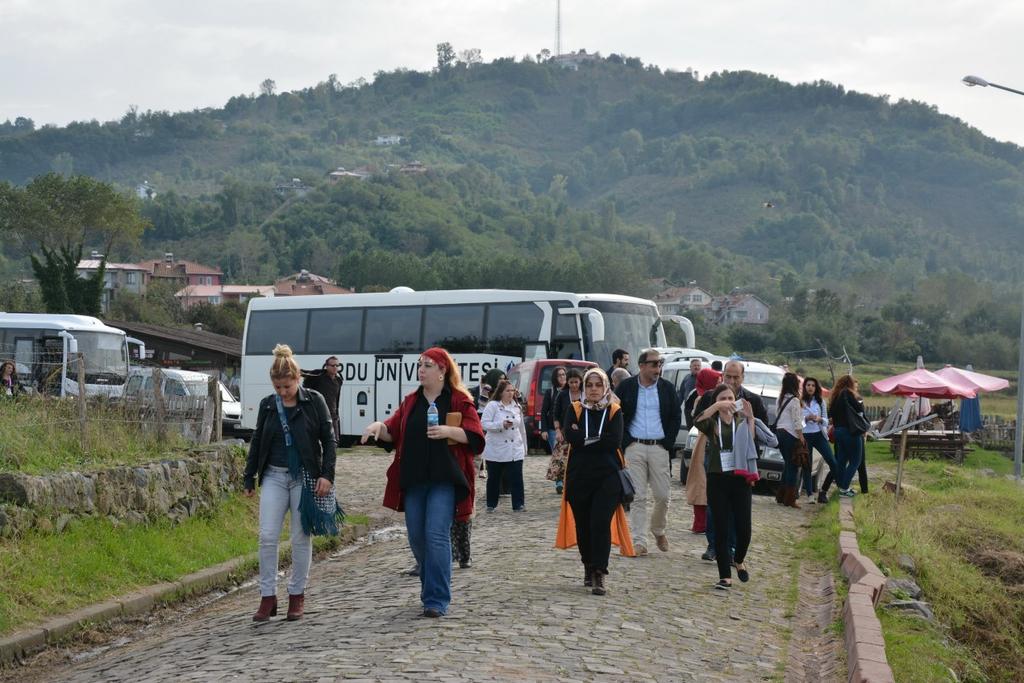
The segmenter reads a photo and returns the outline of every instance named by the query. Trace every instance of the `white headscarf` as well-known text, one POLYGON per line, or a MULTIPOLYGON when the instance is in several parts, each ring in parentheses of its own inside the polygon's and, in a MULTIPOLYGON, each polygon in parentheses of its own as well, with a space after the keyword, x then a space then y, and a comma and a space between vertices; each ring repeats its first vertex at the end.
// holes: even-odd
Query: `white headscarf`
POLYGON ((581 403, 585 408, 595 410, 602 410, 608 407, 611 402, 618 402, 616 396, 611 392, 609 379, 604 371, 596 367, 588 370, 584 373, 583 382, 583 389, 581 403), (598 401, 594 402, 589 401, 586 397, 586 380, 590 375, 595 375, 600 378, 605 389, 604 393, 598 401))

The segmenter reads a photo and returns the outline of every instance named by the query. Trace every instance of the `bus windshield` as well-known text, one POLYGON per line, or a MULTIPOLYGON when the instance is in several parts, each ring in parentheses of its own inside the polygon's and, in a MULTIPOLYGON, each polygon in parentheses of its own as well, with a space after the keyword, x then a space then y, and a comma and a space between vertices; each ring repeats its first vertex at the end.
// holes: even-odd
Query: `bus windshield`
POLYGON ((73 334, 78 344, 78 350, 85 357, 86 375, 85 380, 87 384, 123 385, 126 381, 128 369, 124 338, 122 335, 102 332, 76 331, 73 334))
MULTIPOLYGON (((601 312, 604 319, 604 340, 600 342, 589 342, 587 350, 587 358, 603 368, 610 364, 613 351, 618 348, 628 351, 634 360, 640 351, 649 347, 666 345, 665 338, 657 309, 653 306, 626 302, 602 301, 581 301, 581 305, 594 308, 601 312)), ((583 316, 588 341, 591 335, 589 323, 586 316, 583 316)))

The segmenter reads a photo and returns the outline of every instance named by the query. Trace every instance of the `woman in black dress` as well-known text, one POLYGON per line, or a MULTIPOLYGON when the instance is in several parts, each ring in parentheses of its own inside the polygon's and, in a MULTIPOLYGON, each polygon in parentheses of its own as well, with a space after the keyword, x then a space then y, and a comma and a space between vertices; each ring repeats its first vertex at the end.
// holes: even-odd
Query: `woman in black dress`
POLYGON ((608 565, 612 540, 612 518, 621 502, 622 488, 619 471, 623 467, 619 452, 623 429, 623 416, 610 389, 609 379, 601 369, 593 368, 585 373, 583 380, 583 400, 574 404, 566 413, 562 431, 571 448, 566 470, 565 493, 575 521, 577 543, 585 570, 584 585, 592 587, 593 594, 602 595, 606 593, 604 578, 608 573, 608 565))

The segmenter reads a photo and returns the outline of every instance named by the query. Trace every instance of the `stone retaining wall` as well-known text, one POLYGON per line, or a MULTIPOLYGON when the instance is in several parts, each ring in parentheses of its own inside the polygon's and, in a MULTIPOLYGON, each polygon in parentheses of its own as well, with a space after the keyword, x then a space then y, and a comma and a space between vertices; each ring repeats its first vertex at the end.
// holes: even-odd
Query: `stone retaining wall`
POLYGON ((66 472, 38 476, 15 473, 0 473, 0 536, 13 536, 33 528, 45 531, 62 531, 69 521, 82 516, 104 516, 113 520, 135 523, 167 517, 175 521, 180 521, 214 505, 223 494, 240 487, 245 458, 234 440, 188 451, 182 457, 132 466, 115 467, 94 472, 66 472))

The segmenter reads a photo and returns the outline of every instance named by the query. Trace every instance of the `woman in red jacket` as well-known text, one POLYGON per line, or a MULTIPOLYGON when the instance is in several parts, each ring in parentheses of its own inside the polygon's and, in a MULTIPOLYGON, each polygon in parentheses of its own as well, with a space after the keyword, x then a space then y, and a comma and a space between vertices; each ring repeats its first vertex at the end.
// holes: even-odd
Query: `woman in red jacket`
POLYGON ((362 443, 375 439, 380 443, 393 443, 395 448, 394 460, 388 470, 383 506, 405 512, 409 544, 420 568, 421 598, 424 617, 440 617, 446 613, 451 599, 451 569, 452 557, 450 533, 453 519, 468 520, 474 509, 475 478, 474 455, 483 452, 484 436, 472 396, 462 383, 458 367, 446 350, 435 347, 422 352, 418 364, 419 388, 405 397, 398 409, 388 420, 372 422, 363 432, 362 443), (430 424, 432 413, 440 419, 438 424, 430 424))

